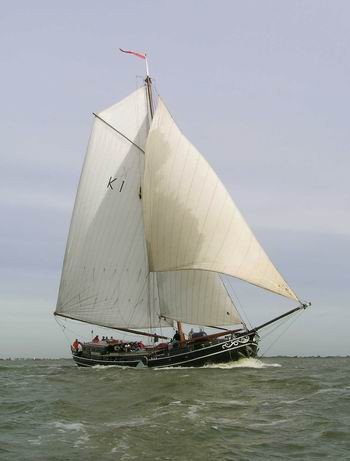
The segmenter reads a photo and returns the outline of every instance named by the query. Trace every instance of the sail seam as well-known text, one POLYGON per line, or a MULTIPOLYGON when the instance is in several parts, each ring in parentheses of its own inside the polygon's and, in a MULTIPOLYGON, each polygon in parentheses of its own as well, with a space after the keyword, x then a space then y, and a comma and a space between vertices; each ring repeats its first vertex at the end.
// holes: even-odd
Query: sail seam
POLYGON ((131 140, 125 135, 116 128, 110 124, 105 120, 95 113, 93 113, 93 115, 104 123, 109 127, 115 131, 125 139, 128 141, 138 149, 144 154, 145 154, 145 151, 139 146, 131 140))

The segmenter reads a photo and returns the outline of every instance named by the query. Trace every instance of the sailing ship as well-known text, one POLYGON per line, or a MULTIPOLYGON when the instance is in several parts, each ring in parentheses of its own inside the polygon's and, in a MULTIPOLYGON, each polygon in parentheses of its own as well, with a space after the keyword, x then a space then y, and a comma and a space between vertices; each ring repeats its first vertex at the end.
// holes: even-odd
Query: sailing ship
POLYGON ((279 273, 257 240, 220 180, 201 154, 180 131, 163 101, 159 97, 155 108, 151 78, 147 68, 146 77, 141 87, 119 102, 96 114, 80 179, 67 242, 55 315, 154 339, 153 344, 145 347, 141 341, 128 342, 106 338, 83 343, 72 351, 74 360, 78 366, 108 365, 161 367, 178 366, 200 366, 237 360, 243 357, 254 357, 258 354, 259 330, 306 307, 279 273), (297 302, 297 307, 261 325, 249 329, 241 317, 225 284, 225 277, 233 277, 297 302), (184 329, 195 326, 218 328, 214 334, 200 333, 186 339, 184 329), (176 325, 177 332, 173 341, 163 333, 176 325))

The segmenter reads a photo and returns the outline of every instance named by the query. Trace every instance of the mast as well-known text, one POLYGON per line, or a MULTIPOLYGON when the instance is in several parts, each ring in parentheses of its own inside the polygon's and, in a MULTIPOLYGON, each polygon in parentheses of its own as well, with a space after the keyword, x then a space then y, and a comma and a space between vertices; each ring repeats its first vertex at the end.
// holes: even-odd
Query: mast
POLYGON ((177 322, 177 330, 180 336, 180 342, 181 346, 183 343, 184 345, 185 339, 184 333, 182 327, 182 322, 178 321, 177 322))
POLYGON ((149 105, 150 118, 151 120, 153 119, 154 109, 153 105, 152 88, 152 82, 151 78, 147 75, 145 81, 147 92, 148 105, 149 105))
MULTIPOLYGON (((149 118, 150 122, 149 125, 151 125, 154 113, 153 99, 152 90, 152 80, 149 75, 149 69, 148 65, 147 54, 145 53, 146 77, 144 81, 146 86, 148 108, 149 112, 149 118)), ((152 309, 151 304, 151 295, 150 288, 149 286, 148 295, 148 303, 150 311, 152 309)), ((140 188, 140 198, 142 197, 141 186, 140 188)), ((156 284, 153 283, 153 289, 156 284)), ((149 283, 150 283, 151 279, 152 278, 149 278, 149 283)), ((151 276, 149 272, 149 277, 151 276)), ((154 282, 153 277, 152 279, 154 282)))
POLYGON ((152 80, 149 75, 149 70, 148 66, 147 55, 145 55, 146 71, 146 76, 145 81, 147 93, 148 104, 149 108, 150 117, 151 121, 153 119, 154 111, 153 101, 152 90, 152 80))
MULTIPOLYGON (((145 53, 146 74, 145 83, 146 87, 148 104, 150 119, 152 121, 154 114, 153 96, 152 89, 152 80, 150 76, 149 75, 149 70, 147 58, 147 56, 145 53)), ((180 345, 184 344, 185 340, 185 337, 182 326, 182 322, 178 321, 177 322, 177 330, 180 336, 180 345)))

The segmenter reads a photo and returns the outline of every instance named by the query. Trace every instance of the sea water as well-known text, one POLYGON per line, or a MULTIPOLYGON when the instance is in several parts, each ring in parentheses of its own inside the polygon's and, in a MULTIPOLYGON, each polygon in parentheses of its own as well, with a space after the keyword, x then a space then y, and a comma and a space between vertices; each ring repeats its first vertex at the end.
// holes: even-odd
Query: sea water
POLYGON ((1 461, 24 460, 42 461, 57 460, 215 460, 350 460, 350 358, 270 358, 266 359, 246 359, 232 364, 210 366, 202 368, 162 369, 131 369, 112 367, 78 368, 69 360, 32 360, 0 361, 0 457, 1 461))

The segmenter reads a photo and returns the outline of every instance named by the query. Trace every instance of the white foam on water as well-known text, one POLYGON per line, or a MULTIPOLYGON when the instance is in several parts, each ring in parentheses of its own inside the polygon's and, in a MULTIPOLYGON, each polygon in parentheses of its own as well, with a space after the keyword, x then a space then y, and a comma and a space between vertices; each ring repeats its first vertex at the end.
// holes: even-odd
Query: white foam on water
POLYGON ((60 430, 65 432, 68 431, 79 431, 84 430, 84 425, 81 423, 64 423, 59 421, 55 421, 57 422, 52 423, 55 428, 60 429, 60 430))
POLYGON ((59 433, 66 434, 73 431, 76 435, 74 435, 75 441, 73 447, 78 448, 85 447, 90 438, 84 425, 84 424, 78 422, 74 423, 67 423, 60 421, 56 421, 51 424, 56 428, 59 433))
POLYGON ((126 435, 122 435, 122 438, 118 437, 118 440, 115 441, 116 445, 116 446, 112 448, 111 453, 112 454, 118 453, 118 454, 122 456, 114 459, 124 460, 122 459, 133 459, 128 457, 128 452, 130 448, 127 437, 124 436, 126 435))
MULTIPOLYGON (((161 371, 166 370, 170 371, 169 370, 173 371, 177 369, 180 370, 184 369, 179 367, 165 366, 161 366, 163 367, 152 367, 151 369, 155 371, 161 371)), ((197 367, 186 367, 186 369, 195 368, 197 367)))
POLYGON ((211 404, 223 406, 227 407, 240 406, 245 406, 249 404, 249 402, 245 400, 224 400, 220 399, 218 400, 208 400, 204 403, 209 404, 211 404))
POLYGON ((124 370, 135 370, 140 371, 138 370, 148 369, 148 367, 144 365, 140 360, 137 366, 133 366, 113 365, 110 364, 106 365, 99 365, 99 364, 87 367, 80 367, 80 369, 91 369, 101 371, 99 370, 105 371, 113 369, 124 370))
POLYGON ((105 424, 106 427, 111 427, 119 429, 120 428, 124 429, 147 426, 148 422, 148 418, 138 417, 140 418, 136 418, 128 420, 120 420, 108 423, 105 424))
POLYGON ((251 368, 260 369, 272 367, 281 367, 282 365, 275 363, 266 363, 256 358, 242 358, 241 360, 226 363, 210 364, 199 367, 173 367, 169 366, 165 367, 155 367, 152 369, 156 371, 165 370, 171 370, 173 371, 177 369, 184 370, 184 368, 187 370, 214 369, 223 369, 246 368, 251 368))
POLYGON ((198 413, 199 409, 203 406, 201 405, 189 405, 187 408, 187 413, 182 417, 184 418, 192 420, 194 420, 200 417, 198 413))
POLYGON ((264 427, 271 426, 269 427, 276 426, 280 426, 286 423, 290 420, 286 419, 281 419, 279 420, 278 420, 270 422, 266 422, 266 421, 259 423, 254 423, 249 425, 248 427, 253 428, 264 427))
MULTIPOLYGON (((154 367, 150 368, 155 371, 165 370, 169 370, 173 371, 177 369, 184 370, 184 368, 187 370, 196 369, 196 370, 203 369, 222 369, 245 368, 251 368, 260 369, 272 367, 281 367, 282 365, 275 363, 269 363, 263 362, 256 358, 242 358, 241 360, 226 363, 212 364, 205 365, 201 367, 178 367, 170 366, 154 367)), ((135 367, 116 365, 93 365, 95 366, 85 368, 81 367, 82 371, 87 368, 96 370, 101 371, 107 371, 108 369, 131 370, 149 369, 147 366, 135 367)), ((187 377, 190 375, 185 375, 181 377, 187 377)))
POLYGON ((35 439, 28 439, 28 442, 32 445, 41 445, 42 443, 42 439, 41 441, 42 437, 40 436, 39 436, 35 439))
POLYGON ((86 432, 84 429, 82 436, 81 434, 74 444, 74 448, 78 448, 82 445, 85 446, 85 445, 89 440, 90 437, 89 436, 86 432))
MULTIPOLYGON (((91 367, 84 367, 85 370, 87 368, 100 371, 107 371, 111 369, 115 369, 126 370, 136 369, 136 367, 123 366, 119 365, 95 365, 91 367)), ((80 368, 83 369, 83 367, 80 368)))
POLYGON ((264 367, 266 368, 273 367, 282 367, 282 365, 277 363, 264 363, 264 367))
POLYGON ((266 363, 256 358, 242 358, 242 359, 232 362, 217 364, 212 364, 206 365, 202 368, 226 369, 243 368, 251 368, 260 369, 272 367, 281 367, 281 365, 277 363, 266 363))

